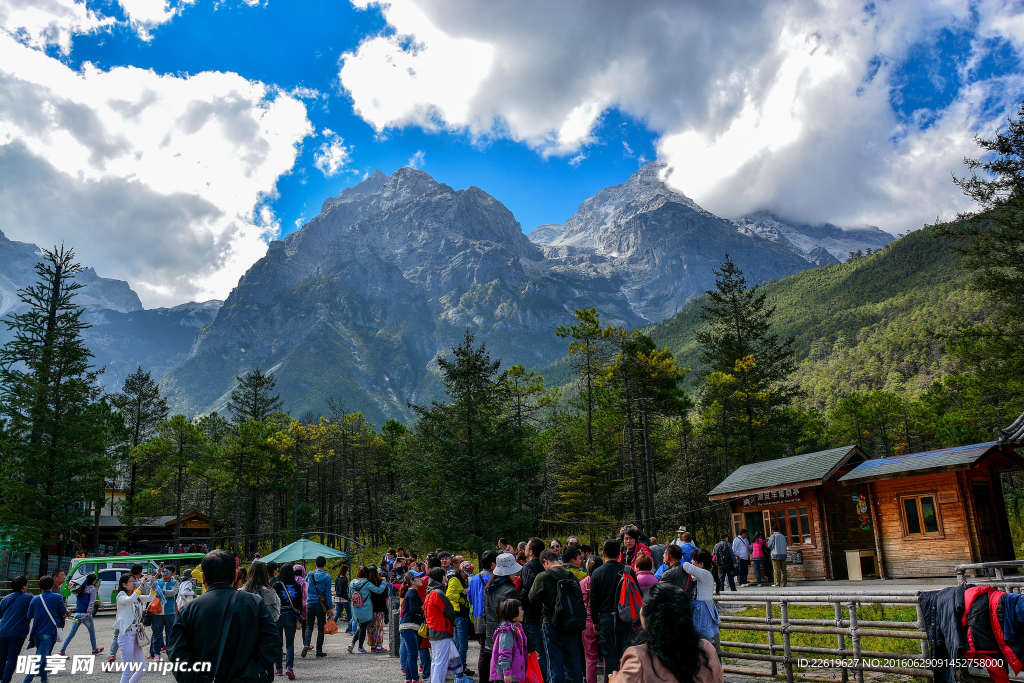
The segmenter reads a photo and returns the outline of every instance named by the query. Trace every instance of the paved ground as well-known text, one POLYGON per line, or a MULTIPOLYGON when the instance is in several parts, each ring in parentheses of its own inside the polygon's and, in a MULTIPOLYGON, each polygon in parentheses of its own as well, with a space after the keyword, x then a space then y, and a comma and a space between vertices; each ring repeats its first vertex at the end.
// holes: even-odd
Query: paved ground
MULTIPOLYGON (((296 679, 302 681, 343 681, 355 683, 375 683, 404 680, 401 675, 398 659, 387 654, 349 654, 346 650, 350 640, 342 631, 335 635, 326 636, 324 649, 328 656, 319 659, 314 657, 312 651, 304 660, 298 656, 301 650, 301 637, 296 633, 296 679)), ((67 683, 114 683, 119 680, 120 674, 101 672, 101 664, 106 662, 113 633, 114 613, 108 612, 95 618, 98 645, 105 648, 102 654, 96 656, 94 672, 90 677, 82 673, 70 673, 72 660, 68 660, 67 670, 50 675, 50 681, 63 681, 67 683)), ((87 631, 81 627, 66 651, 70 655, 90 655, 92 649, 87 631)), ((169 673, 165 676, 158 672, 145 672, 140 682, 171 681, 173 674, 169 673)), ((478 652, 476 644, 471 642, 468 659, 475 663, 478 652)), ((23 677, 17 674, 14 678, 15 683, 21 683, 23 677)), ((287 679, 283 677, 275 679, 277 683, 286 683, 287 679)), ((34 654, 34 651, 23 651, 23 654, 34 654)))

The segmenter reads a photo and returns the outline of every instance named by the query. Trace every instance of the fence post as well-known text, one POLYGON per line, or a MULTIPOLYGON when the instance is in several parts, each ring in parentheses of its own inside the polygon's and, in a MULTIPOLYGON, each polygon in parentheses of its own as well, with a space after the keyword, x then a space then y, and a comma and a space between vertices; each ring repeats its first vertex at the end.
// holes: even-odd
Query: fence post
MULTIPOLYGON (((923 632, 927 632, 927 630, 920 604, 919 602, 915 604, 915 608, 917 617, 917 628, 923 632)), ((929 648, 928 641, 922 640, 920 642, 920 650, 922 655, 927 659, 929 655, 929 648)))
MULTIPOLYGON (((766 600, 766 624, 770 626, 773 618, 772 604, 771 600, 766 600)), ((773 631, 769 630, 768 634, 769 654, 772 655, 776 654, 775 649, 775 640, 773 631)), ((778 675, 777 663, 773 660, 771 663, 771 675, 774 677, 778 675)))
POLYGON ((400 649, 399 618, 400 598, 396 595, 392 595, 389 600, 389 608, 390 612, 388 637, 389 643, 389 656, 399 658, 400 649))
MULTIPOLYGON (((845 639, 844 634, 837 634, 838 659, 842 660, 845 659, 845 639)), ((837 629, 842 628, 842 615, 841 602, 834 602, 835 624, 837 629)), ((842 683, 848 683, 848 669, 845 667, 841 667, 842 683)))
POLYGON ((794 683, 791 642, 789 627, 788 601, 784 600, 780 604, 785 661, 787 683, 794 683))
POLYGON ((855 674, 857 683, 864 683, 864 675, 860 660, 860 639, 857 612, 858 607, 856 601, 850 601, 848 605, 850 620, 850 629, 854 663, 857 667, 855 674))

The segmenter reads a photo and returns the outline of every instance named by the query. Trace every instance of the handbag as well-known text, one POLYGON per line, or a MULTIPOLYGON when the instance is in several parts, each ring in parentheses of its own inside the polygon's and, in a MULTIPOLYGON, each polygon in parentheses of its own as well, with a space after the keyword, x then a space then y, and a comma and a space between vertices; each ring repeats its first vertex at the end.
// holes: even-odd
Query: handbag
POLYGON ((63 642, 63 635, 62 628, 56 621, 46 605, 45 599, 41 594, 40 599, 44 608, 56 631, 55 642, 63 642))
POLYGON ((317 583, 315 576, 312 577, 311 585, 317 589, 318 597, 318 604, 323 613, 326 615, 329 611, 327 600, 320 589, 317 583))
POLYGON ((146 631, 144 622, 146 617, 151 616, 151 613, 147 610, 143 610, 142 620, 136 611, 135 622, 136 632, 136 644, 141 650, 150 645, 151 639, 146 631))
POLYGON ((417 635, 421 638, 427 638, 429 634, 429 628, 425 622, 421 624, 417 630, 417 635))
POLYGON ((544 681, 539 664, 539 660, 537 652, 531 652, 528 657, 525 683, 542 683, 544 681))

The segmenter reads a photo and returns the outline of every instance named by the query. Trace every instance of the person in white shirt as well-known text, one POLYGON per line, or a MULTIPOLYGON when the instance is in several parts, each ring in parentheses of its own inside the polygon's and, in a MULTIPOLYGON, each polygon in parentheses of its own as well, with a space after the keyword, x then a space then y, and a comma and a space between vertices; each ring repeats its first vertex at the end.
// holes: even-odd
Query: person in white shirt
POLYGON ((748 576, 750 561, 752 547, 748 539, 748 533, 746 528, 740 530, 739 534, 733 541, 732 545, 733 553, 737 561, 739 576, 739 585, 743 587, 748 585, 748 576))
POLYGON ((122 654, 122 662, 138 662, 138 671, 133 671, 131 667, 126 667, 121 678, 121 683, 137 683, 145 671, 143 650, 137 640, 137 632, 142 631, 142 622, 146 606, 155 596, 151 591, 151 583, 148 576, 142 575, 139 586, 140 590, 136 590, 136 580, 133 574, 124 574, 119 578, 116 604, 117 610, 114 628, 119 631, 118 644, 122 654))
POLYGON ((692 561, 683 563, 683 570, 697 583, 695 599, 692 601, 694 626, 700 637, 713 642, 715 637, 720 631, 720 619, 714 601, 714 595, 716 586, 714 576, 710 570, 712 563, 711 554, 705 550, 699 550, 693 554, 692 561))

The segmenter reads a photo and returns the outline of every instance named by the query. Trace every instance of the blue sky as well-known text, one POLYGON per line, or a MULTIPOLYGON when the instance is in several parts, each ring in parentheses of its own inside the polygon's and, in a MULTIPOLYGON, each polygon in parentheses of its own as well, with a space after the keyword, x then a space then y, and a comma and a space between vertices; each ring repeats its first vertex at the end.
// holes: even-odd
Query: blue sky
POLYGON ((975 150, 973 134, 991 132, 1016 110, 1024 93, 1024 19, 1018 6, 1001 2, 757 2, 725 4, 659 0, 636 7, 614 2, 521 2, 515 6, 459 0, 394 0, 387 5, 340 1, 226 0, 0 0, 0 98, 11 104, 0 117, 0 219, 8 237, 39 243, 70 241, 101 274, 128 280, 150 306, 225 295, 273 238, 280 238, 317 214, 322 201, 378 169, 388 173, 411 163, 457 189, 476 184, 508 206, 527 232, 541 223, 565 221, 583 200, 609 185, 622 183, 645 161, 661 159, 671 166, 666 182, 727 219, 763 209, 795 221, 871 224, 899 233, 970 207, 949 180, 975 150))
POLYGON ((392 130, 380 135, 352 111, 352 101, 342 90, 337 76, 340 54, 355 50, 365 36, 388 30, 378 7, 359 11, 346 2, 310 0, 298 3, 270 2, 256 7, 230 0, 219 5, 206 1, 187 8, 179 18, 153 29, 151 41, 141 41, 129 25, 110 32, 76 36, 67 63, 77 69, 86 61, 104 68, 129 64, 163 73, 195 73, 212 70, 235 72, 247 78, 275 84, 287 91, 300 87, 317 89, 324 97, 309 104, 307 115, 318 131, 327 128, 340 134, 351 153, 351 167, 329 179, 313 166, 314 144, 306 144, 292 172, 279 179, 279 197, 268 202, 280 218, 284 235, 317 214, 323 201, 378 169, 389 175, 422 152, 418 167, 457 189, 477 185, 510 207, 526 233, 541 223, 566 221, 584 199, 606 186, 622 183, 645 161, 656 159, 655 135, 640 121, 613 110, 606 113, 594 133, 599 142, 589 149, 587 159, 570 166, 571 156, 544 158, 527 147, 504 139, 477 141, 463 132, 428 133, 417 127, 392 130))

